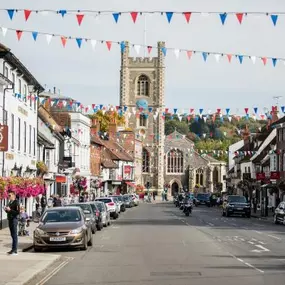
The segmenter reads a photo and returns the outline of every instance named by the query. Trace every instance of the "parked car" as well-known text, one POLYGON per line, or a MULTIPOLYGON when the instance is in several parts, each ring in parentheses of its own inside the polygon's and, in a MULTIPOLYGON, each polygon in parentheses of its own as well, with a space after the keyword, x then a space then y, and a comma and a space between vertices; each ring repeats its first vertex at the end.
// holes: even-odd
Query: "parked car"
POLYGON ((76 203, 69 206, 74 207, 80 207, 83 211, 85 215, 87 220, 90 221, 91 225, 92 234, 94 234, 96 233, 97 225, 96 216, 90 204, 88 203, 76 203))
POLYGON ((205 205, 209 207, 210 207, 210 194, 204 193, 198 193, 195 200, 196 206, 201 205, 205 205))
POLYGON ((110 213, 108 209, 107 208, 107 207, 104 202, 98 201, 96 201, 94 202, 101 213, 102 219, 102 223, 104 227, 106 227, 110 225, 111 225, 110 213))
POLYGON ((126 211, 126 207, 125 206, 123 197, 120 195, 113 195, 109 197, 112 197, 116 200, 114 201, 118 201, 119 202, 120 212, 124 212, 126 211))
POLYGON ((105 203, 110 213, 110 215, 113 219, 117 219, 119 217, 119 213, 118 208, 116 203, 112 197, 99 197, 101 198, 96 198, 95 201, 100 201, 105 203))
POLYGON ((135 206, 138 206, 139 204, 139 196, 135 194, 130 194, 134 203, 135 206))
POLYGON ((100 211, 95 202, 96 201, 92 201, 90 202, 86 202, 86 204, 90 204, 93 212, 95 216, 96 222, 96 227, 98 231, 101 231, 103 227, 102 219, 102 215, 100 211))
POLYGON ((274 215, 274 223, 277 224, 284 224, 285 222, 285 202, 281 202, 275 210, 274 215))
POLYGON ((55 208, 51 208, 46 210, 44 214, 40 219, 37 227, 34 232, 33 239, 34 250, 37 252, 44 249, 53 248, 61 248, 66 247, 79 248, 83 250, 87 250, 87 247, 93 245, 93 240, 91 226, 91 221, 86 218, 82 209, 78 207, 57 207, 55 208))
POLYGON ((130 208, 134 207, 134 202, 131 196, 129 195, 123 195, 123 197, 126 208, 130 208))
POLYGON ((251 209, 250 204, 249 204, 244 196, 233 195, 229 195, 227 199, 225 201, 223 205, 222 215, 228 217, 235 214, 246 216, 249 218, 251 217, 251 209))

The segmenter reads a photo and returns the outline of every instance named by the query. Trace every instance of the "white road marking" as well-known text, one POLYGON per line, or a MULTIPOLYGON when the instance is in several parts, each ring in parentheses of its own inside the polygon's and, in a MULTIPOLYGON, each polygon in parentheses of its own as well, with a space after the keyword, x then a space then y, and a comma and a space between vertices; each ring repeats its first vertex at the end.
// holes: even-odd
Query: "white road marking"
POLYGON ((110 227, 113 229, 117 229, 121 227, 115 226, 110 227))
POLYGON ((229 225, 236 227, 237 225, 233 223, 232 223, 229 225))
POLYGON ((61 263, 52 271, 47 275, 40 281, 35 285, 42 285, 44 284, 54 276, 64 267, 72 260, 75 258, 69 257, 68 257, 66 261, 64 261, 61 263))
POLYGON ((259 243, 265 245, 267 243, 260 241, 259 242, 259 243))
POLYGON ((257 241, 257 240, 252 238, 251 240, 253 241, 257 241))
POLYGON ((282 239, 273 235, 269 235, 267 236, 273 238, 277 240, 281 240, 282 239))
POLYGON ((102 235, 101 240, 110 240, 110 237, 108 236, 103 236, 102 235))
POLYGON ((207 224, 210 226, 214 226, 214 224, 210 223, 207 224))
POLYGON ((184 240, 182 240, 183 245, 186 246, 186 244, 184 240))
POLYGON ((259 231, 257 231, 255 230, 256 233, 261 234, 263 233, 259 231))
POLYGON ((254 242, 248 241, 248 243, 252 244, 253 246, 254 244, 254 242))
POLYGON ((260 250, 256 249, 251 251, 252 252, 260 253, 265 252, 271 251, 270 250, 260 245, 256 245, 254 246, 260 248, 260 250))
POLYGON ((237 256, 235 256, 231 254, 230 254, 232 257, 245 265, 261 273, 263 273, 265 272, 257 268, 249 263, 248 263, 241 259, 236 257, 237 256))

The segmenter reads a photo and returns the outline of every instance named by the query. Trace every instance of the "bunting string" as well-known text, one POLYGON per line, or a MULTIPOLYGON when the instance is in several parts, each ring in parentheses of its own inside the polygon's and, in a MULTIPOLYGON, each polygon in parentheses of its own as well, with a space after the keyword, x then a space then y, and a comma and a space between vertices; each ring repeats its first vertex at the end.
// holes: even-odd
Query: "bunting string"
POLYGON ((129 11, 93 10, 72 10, 64 9, 58 10, 40 9, 36 10, 26 9, 17 9, 0 9, 0 11, 6 11, 10 21, 14 19, 15 14, 22 14, 27 22, 32 14, 37 14, 41 15, 46 16, 50 14, 54 14, 58 15, 63 18, 67 16, 73 16, 77 22, 80 27, 85 17, 91 17, 110 16, 117 24, 122 15, 128 15, 133 23, 136 23, 139 16, 150 15, 159 15, 164 16, 168 23, 171 23, 174 15, 182 16, 189 25, 192 15, 199 15, 205 17, 211 15, 215 15, 221 22, 223 26, 225 24, 228 16, 232 16, 235 17, 239 24, 243 23, 244 18, 250 16, 259 17, 263 16, 270 19, 275 27, 280 16, 284 16, 285 12, 240 12, 242 11, 234 12, 231 11, 227 12, 224 11, 218 12, 186 11, 129 11))
MULTIPOLYGON (((185 54, 188 59, 191 59, 193 55, 199 55, 204 62, 207 62, 210 56, 214 56, 217 63, 219 63, 223 57, 230 63, 234 57, 238 63, 243 64, 244 59, 248 59, 254 64, 259 60, 264 66, 267 65, 268 61, 271 61, 274 68, 280 60, 285 66, 285 58, 276 57, 268 56, 261 56, 241 54, 236 54, 220 52, 215 52, 196 50, 181 48, 165 47, 161 47, 161 50, 165 57, 168 53, 168 51, 172 51, 176 58, 178 59, 181 54, 185 54)), ((122 53, 126 48, 126 44, 123 40, 121 42, 109 40, 102 40, 87 38, 62 35, 58 34, 27 30, 10 28, 0 27, 3 36, 5 37, 8 31, 15 33, 18 41, 21 41, 23 34, 29 34, 35 42, 39 39, 39 35, 45 37, 48 45, 50 44, 53 38, 60 39, 63 49, 67 46, 68 41, 72 41, 75 42, 79 49, 82 47, 84 43, 89 43, 94 51, 97 43, 104 44, 109 52, 115 44, 117 47, 118 45, 122 53)), ((139 56, 140 54, 141 48, 147 48, 149 56, 151 56, 151 54, 154 49, 158 49, 158 47, 149 45, 139 44, 135 44, 131 43, 130 45, 139 56)))

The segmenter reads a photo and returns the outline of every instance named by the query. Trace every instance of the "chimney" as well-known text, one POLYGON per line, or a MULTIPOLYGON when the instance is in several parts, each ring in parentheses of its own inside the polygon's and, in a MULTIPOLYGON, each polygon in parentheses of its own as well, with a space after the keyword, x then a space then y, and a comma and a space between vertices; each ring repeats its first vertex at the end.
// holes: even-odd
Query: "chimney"
POLYGON ((56 87, 54 87, 54 94, 56 94, 56 87))
POLYGON ((115 141, 117 136, 117 125, 115 119, 112 119, 109 125, 109 139, 115 141))
POLYGON ((271 119, 269 121, 269 125, 273 124, 274 123, 279 120, 278 113, 278 107, 276 106, 272 106, 272 111, 270 112, 271 116, 271 119))
POLYGON ((91 121, 91 128, 90 126, 91 135, 93 135, 98 136, 100 131, 100 122, 98 121, 94 118, 92 118, 91 121))

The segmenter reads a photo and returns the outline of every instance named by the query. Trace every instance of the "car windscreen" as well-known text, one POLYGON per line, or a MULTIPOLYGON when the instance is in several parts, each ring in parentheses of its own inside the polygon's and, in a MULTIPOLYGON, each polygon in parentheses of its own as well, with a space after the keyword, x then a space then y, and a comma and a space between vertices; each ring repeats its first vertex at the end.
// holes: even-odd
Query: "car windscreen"
POLYGON ((107 199, 99 199, 95 201, 100 201, 106 203, 111 203, 112 201, 112 199, 111 199, 105 198, 107 199))
POLYGON ((129 201, 131 198, 128 196, 123 196, 124 201, 129 201))
POLYGON ((41 220, 41 222, 46 223, 52 223, 71 222, 78 222, 82 220, 82 217, 80 211, 76 209, 63 209, 59 210, 54 210, 46 211, 44 215, 41 220))
POLYGON ((229 196, 228 198, 228 202, 231 203, 247 203, 246 198, 243 196, 229 196))
POLYGON ((105 210, 105 208, 103 203, 98 202, 96 203, 95 203, 100 212, 106 211, 105 210))
POLYGON ((94 214, 95 212, 96 214, 97 208, 96 206, 98 205, 96 205, 94 203, 90 204, 90 205, 94 214))
POLYGON ((92 209, 90 204, 73 204, 70 206, 74 206, 79 207, 83 210, 84 214, 88 214, 87 215, 92 213, 92 209))
POLYGON ((117 199, 122 202, 123 201, 123 197, 121 196, 116 196, 117 199))
POLYGON ((115 196, 112 197, 115 202, 119 202, 119 199, 115 196))

